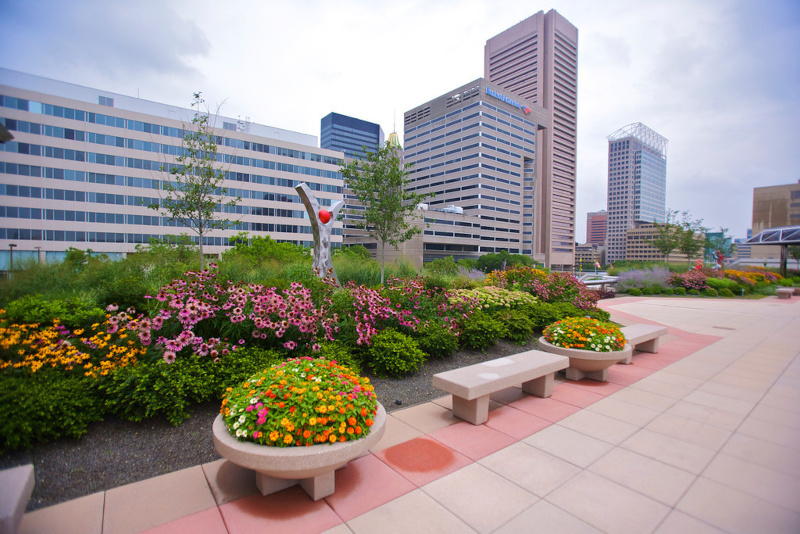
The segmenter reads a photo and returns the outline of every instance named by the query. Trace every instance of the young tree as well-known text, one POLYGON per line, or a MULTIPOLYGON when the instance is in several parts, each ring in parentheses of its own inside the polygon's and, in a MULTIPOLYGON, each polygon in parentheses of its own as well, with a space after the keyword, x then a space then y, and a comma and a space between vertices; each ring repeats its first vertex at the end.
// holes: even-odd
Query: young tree
POLYGON ((660 224, 654 220, 654 224, 657 234, 656 238, 647 241, 662 253, 665 257, 667 263, 669 263, 669 256, 679 245, 681 237, 681 228, 677 221, 678 211, 668 209, 666 215, 666 220, 664 224, 660 224))
POLYGON ((705 244, 705 234, 708 230, 702 224, 702 219, 692 220, 688 210, 682 213, 682 219, 680 223, 680 237, 677 249, 679 252, 687 256, 687 262, 690 263, 692 258, 697 256, 704 248, 705 244))
POLYGON ((346 209, 347 214, 363 217, 355 220, 357 228, 365 230, 369 236, 378 241, 380 247, 381 283, 384 283, 385 261, 385 247, 387 243, 395 247, 411 238, 422 230, 409 222, 419 203, 429 196, 406 191, 408 164, 401 164, 397 147, 387 143, 375 152, 369 152, 365 149, 366 157, 342 165, 340 169, 345 181, 345 186, 363 208, 358 210, 346 209))
POLYGON ((234 222, 224 218, 218 218, 215 213, 220 206, 235 206, 242 198, 227 198, 227 188, 222 186, 225 176, 225 171, 217 166, 217 146, 213 129, 209 122, 209 113, 200 109, 204 102, 200 92, 193 94, 195 114, 190 126, 184 125, 183 151, 168 168, 171 179, 163 182, 161 187, 165 194, 158 204, 151 204, 150 208, 161 212, 194 232, 199 237, 199 250, 201 269, 204 269, 204 259, 203 238, 213 230, 229 228, 234 222))

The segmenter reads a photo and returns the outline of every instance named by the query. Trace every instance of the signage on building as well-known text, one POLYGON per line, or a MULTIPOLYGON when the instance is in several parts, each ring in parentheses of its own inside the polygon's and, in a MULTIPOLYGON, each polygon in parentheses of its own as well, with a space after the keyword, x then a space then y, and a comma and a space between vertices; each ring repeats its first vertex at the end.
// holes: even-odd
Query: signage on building
POLYGON ((514 100, 509 97, 490 88, 491 87, 486 86, 486 94, 493 97, 498 99, 510 105, 518 108, 522 110, 525 114, 529 114, 531 112, 530 108, 514 100))

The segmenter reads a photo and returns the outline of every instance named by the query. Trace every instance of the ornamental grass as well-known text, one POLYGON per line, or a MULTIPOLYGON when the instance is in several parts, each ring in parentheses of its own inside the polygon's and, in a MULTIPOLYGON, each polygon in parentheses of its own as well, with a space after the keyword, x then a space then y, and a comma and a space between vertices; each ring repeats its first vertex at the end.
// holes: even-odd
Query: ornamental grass
POLYGON ((625 347, 626 341, 624 336, 618 327, 611 323, 585 317, 571 317, 559 321, 547 327, 544 331, 544 339, 554 345, 562 347, 600 352, 608 352, 621 350, 625 347))
POLYGON ((343 442, 359 439, 368 434, 377 413, 377 398, 368 378, 361 378, 346 367, 322 358, 303 357, 290 359, 254 375, 239 386, 227 389, 220 412, 229 431, 238 439, 268 446, 284 447, 343 442))

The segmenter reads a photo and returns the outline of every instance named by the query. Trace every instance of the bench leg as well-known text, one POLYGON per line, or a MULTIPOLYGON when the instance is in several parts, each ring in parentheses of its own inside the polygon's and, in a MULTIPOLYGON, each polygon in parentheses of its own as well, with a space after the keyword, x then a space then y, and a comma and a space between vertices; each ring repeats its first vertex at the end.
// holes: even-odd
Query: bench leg
POLYGON ((566 379, 576 381, 586 378, 602 382, 608 382, 608 368, 602 370, 585 372, 575 368, 571 367, 566 369, 566 379))
POLYGON ((462 419, 475 425, 480 425, 488 420, 488 416, 489 394, 472 400, 467 400, 453 395, 453 414, 462 419))
POLYGON ((538 378, 522 383, 522 390, 526 393, 540 397, 546 398, 551 396, 554 382, 554 373, 549 374, 538 378))
POLYGON ((657 337, 653 339, 639 344, 635 346, 635 350, 641 352, 658 353, 659 338, 657 337))

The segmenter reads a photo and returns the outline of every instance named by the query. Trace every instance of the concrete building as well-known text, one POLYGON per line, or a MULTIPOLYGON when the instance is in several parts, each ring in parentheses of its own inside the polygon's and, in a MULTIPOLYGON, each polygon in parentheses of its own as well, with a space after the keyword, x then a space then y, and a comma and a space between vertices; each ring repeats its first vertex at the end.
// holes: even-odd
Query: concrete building
POLYGON ((533 247, 533 257, 549 266, 570 266, 574 264, 576 186, 578 34, 577 28, 555 11, 545 13, 540 11, 487 41, 485 46, 484 77, 504 90, 516 94, 529 106, 543 108, 548 126, 539 140, 537 151, 542 163, 542 172, 537 174, 534 212, 536 232, 533 247))
MULTIPOLYGON (((635 223, 634 227, 626 230, 625 240, 626 246, 625 255, 624 259, 631 261, 664 261, 668 258, 651 244, 651 241, 657 238, 658 234, 655 226, 652 222, 648 223, 639 221, 635 223)), ((687 256, 676 251, 671 252, 668 259, 670 263, 675 263, 691 261, 692 262, 703 259, 705 238, 705 234, 696 234, 694 238, 704 243, 698 248, 698 254, 687 261, 687 256)))
MULTIPOLYGON (((193 235, 189 228, 179 227, 146 205, 159 202, 159 184, 170 176, 160 170, 182 152, 183 127, 195 116, 191 110, 7 70, 0 68, 0 120, 16 139, 0 146, 0 253, 8 254, 9 245, 16 245, 13 258, 59 259, 67 248, 89 249, 119 257, 154 238, 183 234, 193 235)), ((243 230, 255 235, 269 235, 275 240, 310 245, 313 240, 306 213, 293 186, 306 181, 325 207, 342 199, 342 179, 338 170, 342 152, 317 148, 317 137, 221 116, 213 117, 221 166, 226 170, 228 194, 242 199, 237 207, 219 215, 238 222, 231 230, 216 231, 204 238, 205 251, 214 255, 226 249, 228 237, 243 230)), ((341 244, 341 222, 333 231, 334 247, 341 244)))
POLYGON ((598 212, 591 212, 587 213, 587 220, 586 243, 596 245, 605 245, 606 237, 607 213, 605 209, 598 212))
POLYGON ((612 262, 624 259, 635 259, 626 257, 626 235, 629 230, 635 228, 637 223, 665 223, 666 211, 666 151, 668 140, 643 124, 635 123, 624 127, 608 136, 608 167, 607 224, 606 243, 608 250, 608 261, 612 262))
POLYGON ((320 148, 343 152, 346 158, 355 158, 363 154, 364 146, 369 151, 373 151, 384 144, 384 133, 380 125, 363 120, 335 113, 331 113, 321 120, 320 148))
MULTIPOLYGON (((797 184, 760 187, 754 188, 753 197, 752 235, 756 235, 766 229, 771 228, 800 225, 800 179, 797 184)), ((750 258, 780 258, 780 245, 752 245, 750 254, 750 258)))
POLYGON ((584 271, 589 271, 595 268, 595 263, 602 265, 605 265, 605 246, 587 243, 585 244, 576 244, 575 249, 575 262, 576 268, 579 268, 584 271))
POLYGON ((536 178, 541 175, 543 162, 538 150, 540 139, 548 124, 546 114, 541 107, 525 103, 521 97, 483 79, 478 79, 404 113, 404 162, 410 165, 409 190, 421 193, 436 193, 422 208, 426 225, 422 235, 401 247, 401 252, 411 255, 421 251, 424 260, 447 256, 472 257, 503 250, 516 254, 536 256, 534 244, 541 228, 535 219, 538 213, 535 208, 542 181, 536 178))

